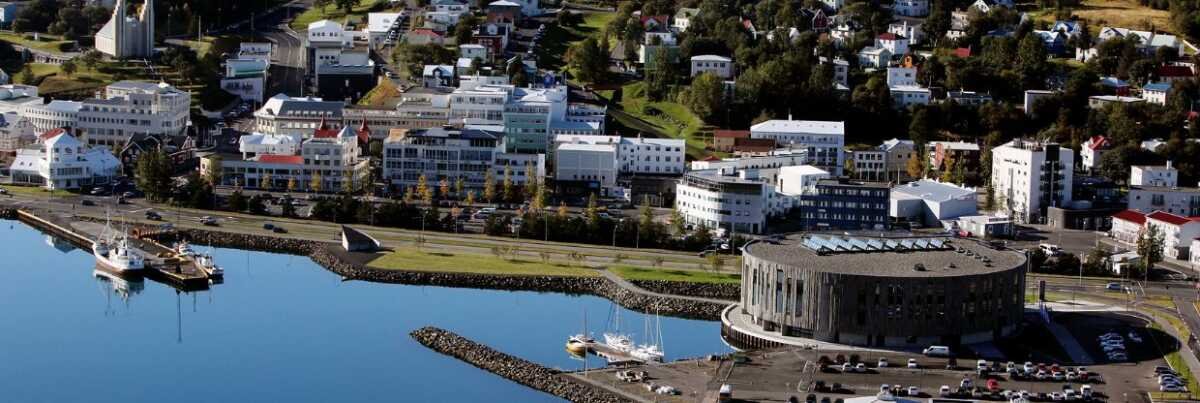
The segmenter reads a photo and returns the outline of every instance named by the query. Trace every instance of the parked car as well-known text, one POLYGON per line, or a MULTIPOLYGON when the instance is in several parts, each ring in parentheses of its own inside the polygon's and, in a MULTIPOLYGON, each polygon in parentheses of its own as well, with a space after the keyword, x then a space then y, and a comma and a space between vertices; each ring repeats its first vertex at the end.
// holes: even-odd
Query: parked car
POLYGON ((919 364, 918 364, 917 360, 913 359, 910 358, 907 362, 907 368, 911 368, 914 369, 919 368, 919 364))
POLYGON ((1048 243, 1043 243, 1038 246, 1047 256, 1055 257, 1060 255, 1062 252, 1061 248, 1057 245, 1048 243))
POLYGON ((880 368, 884 368, 888 367, 888 362, 887 358, 883 357, 882 357, 878 359, 877 363, 877 367, 880 368))
POLYGON ((1122 286, 1120 283, 1112 282, 1111 282, 1106 284, 1105 288, 1110 291, 1122 291, 1122 286))
POLYGON ((284 228, 279 226, 275 226, 272 230, 274 233, 283 234, 285 234, 289 232, 284 228))
POLYGON ((909 386, 907 389, 907 395, 910 396, 917 397, 915 396, 920 396, 920 391, 918 387, 916 386, 909 386))
POLYGON ((950 351, 949 347, 945 346, 938 346, 929 346, 923 350, 923 354, 927 356, 932 356, 945 357, 950 355, 950 351))
POLYGON ((207 226, 219 226, 218 220, 214 218, 209 216, 205 216, 200 219, 201 224, 207 226))
POLYGON ((145 214, 145 218, 149 220, 158 221, 162 220, 162 218, 160 214, 156 212, 152 211, 146 211, 145 214))
POLYGON ((951 390, 950 386, 946 385, 942 385, 939 389, 939 396, 943 397, 947 397, 951 395, 951 390))
POLYGON ((88 199, 84 199, 81 201, 81 205, 86 206, 95 206, 95 204, 92 200, 88 199))
POLYGON ((273 223, 267 222, 263 224, 262 228, 265 230, 273 230, 275 227, 273 223))

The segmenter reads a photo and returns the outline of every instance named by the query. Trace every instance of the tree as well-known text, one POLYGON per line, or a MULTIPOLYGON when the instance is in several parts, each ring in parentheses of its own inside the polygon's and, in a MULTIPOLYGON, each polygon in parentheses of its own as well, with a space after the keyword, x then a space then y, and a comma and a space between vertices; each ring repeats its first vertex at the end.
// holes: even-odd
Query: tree
POLYGON ((77 70, 77 66, 75 60, 69 60, 64 62, 60 65, 60 69, 69 79, 77 70))
POLYGON ((568 49, 566 56, 569 66, 574 73, 575 77, 581 81, 594 83, 602 81, 607 68, 608 60, 608 54, 606 49, 601 49, 598 41, 593 37, 588 37, 587 39, 573 44, 568 49))
POLYGON ((459 46, 470 43, 475 27, 478 23, 478 19, 473 14, 468 12, 461 17, 455 28, 454 33, 455 43, 459 46))
POLYGON ((341 192, 346 195, 354 193, 355 187, 355 181, 356 179, 353 171, 347 170, 342 173, 341 188, 341 192))
POLYGON ((273 177, 270 173, 263 173, 259 179, 259 188, 261 189, 270 190, 274 188, 273 177))
POLYGON ((526 180, 523 191, 527 200, 532 201, 538 191, 539 183, 534 180, 534 170, 532 164, 528 164, 525 166, 524 175, 526 180))
POLYGON ((483 196, 486 201, 490 203, 494 203, 496 196, 496 191, 495 176, 492 170, 488 169, 485 175, 484 187, 483 192, 483 196))
POLYGON ((512 170, 510 166, 506 166, 505 168, 502 186, 502 197, 507 202, 514 202, 517 196, 515 187, 512 176, 512 170))
POLYGON ((924 158, 921 157, 922 153, 918 151, 912 155, 906 165, 907 174, 912 178, 923 178, 925 170, 924 158))
POLYGON ((932 139, 935 133, 933 125, 930 118, 928 108, 924 107, 919 107, 914 110, 908 130, 910 139, 914 142, 915 145, 923 147, 928 141, 932 139))
POLYGON ((103 54, 96 50, 89 50, 81 55, 78 59, 84 66, 86 68, 90 70, 94 70, 99 63, 103 56, 103 54))
POLYGON ((320 192, 322 189, 323 182, 321 174, 317 171, 313 171, 310 180, 309 187, 312 192, 320 192))
POLYGON ((223 158, 219 155, 215 155, 210 158, 209 166, 204 179, 208 184, 209 186, 214 187, 218 186, 221 182, 223 171, 223 158))
POLYGON ((589 228, 589 232, 594 233, 595 230, 599 228, 600 217, 598 210, 598 201, 595 193, 590 193, 585 211, 585 217, 589 228))
POLYGON ((465 180, 461 176, 454 181, 455 196, 460 199, 464 197, 465 180))
POLYGON ((440 197, 444 200, 449 198, 451 189, 449 181, 445 178, 439 179, 439 193, 440 197))
POLYGON ((1136 251, 1141 259, 1141 267, 1148 280, 1148 274, 1153 268, 1155 264, 1163 260, 1164 234, 1156 225, 1148 223, 1139 234, 1136 245, 1136 251))
POLYGON ((172 169, 169 158, 163 150, 156 149, 139 154, 135 169, 135 180, 139 189, 143 191, 150 200, 158 202, 166 201, 171 195, 173 182, 172 169))
POLYGON ((422 202, 428 205, 432 205, 433 195, 433 191, 428 185, 426 176, 422 174, 418 179, 418 183, 416 189, 417 197, 420 197, 422 202))
POLYGON ((248 203, 247 199, 244 195, 241 190, 236 190, 231 194, 227 200, 230 210, 237 212, 244 211, 248 208, 248 203))
POLYGON ((348 14, 352 12, 353 8, 361 4, 362 0, 334 0, 334 2, 339 9, 343 10, 344 13, 348 14))
POLYGON ((27 63, 21 70, 20 81, 24 84, 29 85, 33 85, 37 79, 32 70, 31 65, 27 63))
POLYGON ((705 121, 710 121, 723 109, 724 93, 724 83, 722 79, 713 73, 705 72, 696 77, 692 82, 692 84, 682 97, 685 105, 695 114, 705 121))
POLYGON ((686 223, 681 213, 677 208, 673 208, 670 213, 669 222, 672 233, 678 236, 684 236, 686 229, 686 223))
MULTIPOLYGON (((646 83, 646 97, 652 101, 661 101, 666 99, 671 87, 675 82, 677 74, 674 70, 668 47, 664 46, 653 47, 653 56, 647 66, 646 83)), ((647 51, 651 51, 648 47, 647 51)))
MULTIPOLYGON (((547 205, 546 186, 537 186, 535 193, 532 198, 531 203, 531 209, 541 212, 547 205)), ((533 182, 533 179, 528 180, 533 182)))
POLYGON ((569 211, 564 201, 560 201, 560 205, 558 207, 557 212, 557 218, 564 220, 569 218, 569 211))
POLYGON ((288 179, 286 190, 290 193, 295 192, 297 189, 298 185, 297 181, 295 177, 292 177, 288 179))
POLYGON ((334 0, 314 0, 313 6, 320 9, 323 15, 325 13, 325 9, 334 2, 332 1, 334 0))
POLYGON ((467 191, 466 194, 464 201, 464 204, 470 206, 476 204, 475 193, 474 191, 467 191))

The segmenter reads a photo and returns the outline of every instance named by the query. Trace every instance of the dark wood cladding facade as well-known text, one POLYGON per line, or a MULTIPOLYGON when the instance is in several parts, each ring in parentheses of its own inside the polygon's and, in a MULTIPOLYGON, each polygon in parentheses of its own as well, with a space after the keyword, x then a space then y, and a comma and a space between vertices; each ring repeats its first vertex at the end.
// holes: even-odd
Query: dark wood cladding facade
MULTIPOLYGON (((862 268, 862 273, 829 272, 795 265, 780 264, 748 254, 743 259, 740 310, 752 317, 755 325, 768 332, 845 344, 868 346, 902 346, 915 347, 936 344, 955 345, 992 340, 1010 334, 1021 321, 1024 308, 1025 262, 1005 270, 977 273, 964 269, 962 275, 924 275, 916 270, 909 276, 870 275, 870 268, 862 268)), ((886 264, 886 256, 880 256, 881 262, 886 264)), ((837 259, 827 256, 820 259, 837 259)))

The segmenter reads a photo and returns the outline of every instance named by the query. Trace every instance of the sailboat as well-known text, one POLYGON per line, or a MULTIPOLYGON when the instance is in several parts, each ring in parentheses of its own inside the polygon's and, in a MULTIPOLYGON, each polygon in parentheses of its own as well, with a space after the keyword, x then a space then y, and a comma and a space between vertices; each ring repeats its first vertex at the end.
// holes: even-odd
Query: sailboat
POLYGON ((635 347, 631 337, 626 334, 620 333, 620 309, 614 309, 615 317, 613 331, 611 332, 605 332, 603 335, 605 345, 615 350, 628 353, 632 351, 635 347))
POLYGON ((664 362, 665 354, 661 347, 662 343, 661 324, 661 316, 656 313, 654 321, 653 321, 655 329, 651 332, 651 321, 648 315, 645 319, 645 335, 647 339, 644 344, 639 345, 630 352, 630 356, 646 362, 664 362))
POLYGON ((106 226, 92 246, 93 253, 99 268, 119 274, 124 274, 138 272, 144 268, 144 257, 132 247, 127 233, 123 231, 113 237, 111 223, 106 220, 106 226))
POLYGON ((586 309, 583 316, 583 329, 581 333, 569 337, 565 347, 567 351, 575 355, 580 356, 585 355, 589 349, 588 344, 594 343, 594 339, 587 335, 587 322, 586 309))

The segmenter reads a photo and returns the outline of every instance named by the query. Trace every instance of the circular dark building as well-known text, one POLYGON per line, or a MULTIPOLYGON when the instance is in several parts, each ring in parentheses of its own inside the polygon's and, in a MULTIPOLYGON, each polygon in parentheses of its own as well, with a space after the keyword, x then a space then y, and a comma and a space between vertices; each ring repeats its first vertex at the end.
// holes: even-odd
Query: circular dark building
POLYGON ((839 236, 809 235, 787 239, 778 243, 753 243, 744 250, 740 303, 726 310, 723 316, 723 332, 731 341, 749 345, 772 345, 796 343, 806 339, 861 346, 919 347, 931 345, 957 345, 987 341, 1007 335, 1015 330, 1023 317, 1026 259, 1022 253, 995 250, 972 241, 941 238, 851 238, 839 236))

